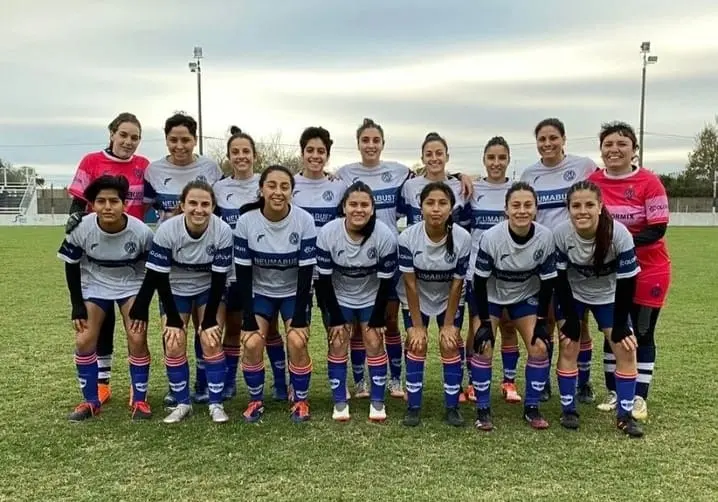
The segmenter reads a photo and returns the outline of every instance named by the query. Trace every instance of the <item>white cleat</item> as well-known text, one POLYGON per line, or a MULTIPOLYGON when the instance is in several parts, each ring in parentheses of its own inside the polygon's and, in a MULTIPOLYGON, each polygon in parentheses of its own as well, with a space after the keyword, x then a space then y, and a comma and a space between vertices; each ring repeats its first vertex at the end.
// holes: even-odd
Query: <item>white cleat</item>
POLYGON ((347 403, 338 403, 340 404, 335 404, 333 409, 332 418, 335 421, 342 422, 346 422, 350 420, 351 416, 349 411, 349 407, 347 403))
POLYGON ((192 414, 192 406, 189 404, 177 404, 171 412, 163 421, 167 424, 172 424, 180 422, 192 414))
POLYGON ((391 397, 401 399, 405 398, 405 394, 402 385, 401 381, 398 379, 390 379, 387 386, 389 390, 391 397))
POLYGON ((597 405, 597 409, 601 411, 612 411, 616 409, 617 403, 617 395, 615 391, 609 391, 603 402, 597 405))
POLYGON ((223 407, 223 405, 218 403, 214 403, 209 405, 209 413, 211 420, 215 423, 225 423, 229 421, 229 418, 223 407))
POLYGON ((370 393, 367 384, 365 380, 361 380, 355 384, 355 393, 354 395, 355 399, 365 399, 369 397, 370 393))
POLYGON ((648 416, 647 403, 643 398, 639 396, 634 396, 632 415, 634 419, 639 421, 643 421, 647 420, 648 416))
POLYGON ((377 423, 382 423, 386 420, 387 416, 384 403, 382 402, 372 402, 370 405, 369 417, 369 421, 377 423))

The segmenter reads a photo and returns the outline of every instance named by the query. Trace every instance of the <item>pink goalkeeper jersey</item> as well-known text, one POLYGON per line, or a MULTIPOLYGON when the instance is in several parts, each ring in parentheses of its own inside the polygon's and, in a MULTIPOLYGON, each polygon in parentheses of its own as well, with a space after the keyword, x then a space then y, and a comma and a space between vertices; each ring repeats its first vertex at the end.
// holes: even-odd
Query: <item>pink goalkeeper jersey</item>
POLYGON ((144 157, 135 155, 126 160, 116 158, 103 151, 89 153, 81 160, 71 184, 67 192, 73 197, 84 199, 84 191, 93 181, 103 175, 124 176, 129 180, 129 191, 127 197, 127 213, 142 220, 144 219, 143 203, 144 183, 144 172, 150 161, 144 157))
MULTIPOLYGON (((598 185, 601 190, 604 203, 613 217, 625 225, 634 236, 649 225, 669 223, 669 209, 666 191, 658 176, 644 168, 639 168, 626 175, 616 177, 610 175, 603 169, 592 174, 588 179, 598 185)), ((670 282, 671 264, 665 240, 663 237, 652 244, 636 247, 636 253, 641 270, 638 276, 635 302, 641 305, 660 308, 664 304, 670 282)))

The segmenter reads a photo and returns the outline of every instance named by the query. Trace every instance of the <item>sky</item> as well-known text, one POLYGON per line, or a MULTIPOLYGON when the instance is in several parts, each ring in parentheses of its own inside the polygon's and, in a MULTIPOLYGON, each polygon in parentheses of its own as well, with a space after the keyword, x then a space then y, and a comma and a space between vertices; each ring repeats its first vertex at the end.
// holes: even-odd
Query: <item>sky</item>
POLYGON ((106 146, 108 123, 121 111, 136 113, 144 127, 139 153, 155 160, 165 154, 163 121, 178 109, 197 115, 197 80, 187 67, 195 45, 203 47, 202 90, 204 135, 206 151, 221 145, 230 125, 236 124, 258 141, 278 136, 288 149, 298 149, 298 138, 305 126, 322 125, 334 138, 330 169, 359 159, 354 132, 365 117, 371 117, 385 128, 386 142, 383 158, 413 165, 419 161, 421 141, 429 131, 437 131, 449 141, 450 170, 481 174, 483 145, 494 135, 505 136, 512 148, 511 173, 517 174, 537 159, 532 129, 541 118, 558 117, 567 125, 567 152, 600 160, 597 136, 603 121, 623 120, 639 127, 642 59, 639 44, 647 39, 659 63, 647 66, 644 165, 663 174, 682 170, 697 133, 718 114, 718 3, 713 0, 607 0, 578 3, 566 0, 487 2, 463 0, 366 0, 358 2, 307 0, 172 0, 125 0, 121 2, 3 0, 0 94, 0 157, 16 165, 31 165, 50 183, 67 184, 81 156, 106 146))

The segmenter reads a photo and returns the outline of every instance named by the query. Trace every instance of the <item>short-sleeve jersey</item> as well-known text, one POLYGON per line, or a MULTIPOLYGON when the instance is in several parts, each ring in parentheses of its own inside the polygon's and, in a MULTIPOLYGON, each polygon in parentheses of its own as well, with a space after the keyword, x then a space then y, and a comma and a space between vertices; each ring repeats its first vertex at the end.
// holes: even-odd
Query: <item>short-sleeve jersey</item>
POLYGON ((338 218, 326 224, 319 232, 317 240, 317 269, 320 275, 331 275, 334 289, 339 305, 350 308, 365 308, 374 305, 381 280, 393 278, 397 265, 397 243, 393 232, 382 222, 377 220, 374 230, 365 243, 353 240, 346 231, 345 218, 338 218))
POLYGON ((221 218, 234 230, 236 222, 239 217, 239 211, 242 206, 257 200, 259 192, 259 175, 255 174, 247 179, 236 179, 232 177, 223 178, 216 182, 213 187, 221 218))
MULTIPOLYGON (((435 316, 446 311, 451 287, 453 280, 458 279, 463 281, 466 277, 471 248, 471 237, 469 233, 458 225, 452 225, 453 253, 449 253, 446 247, 446 237, 439 242, 434 242, 427 236, 424 223, 420 222, 405 229, 399 236, 399 268, 402 273, 415 273, 419 300, 420 310, 424 315, 435 316)), ((397 286, 397 294, 404 308, 408 308, 408 304, 405 285, 402 279, 397 286)), ((463 303, 463 295, 461 295, 459 304, 463 303)))
POLYGON ((198 239, 189 234, 186 227, 184 213, 170 218, 157 228, 147 263, 147 268, 162 273, 169 273, 172 293, 179 296, 192 296, 203 293, 210 288, 212 272, 228 273, 232 266, 232 231, 228 224, 215 215, 211 215, 208 227, 198 239))
POLYGON ((402 186, 410 174, 410 168, 400 163, 382 161, 378 166, 369 168, 364 166, 360 163, 349 164, 342 167, 337 171, 336 176, 350 185, 356 181, 362 181, 370 187, 373 193, 377 218, 386 224, 398 236, 397 220, 398 216, 397 210, 402 186))
POLYGON ((264 217, 259 209, 252 210, 239 217, 234 232, 234 246, 235 264, 242 266, 253 266, 253 293, 274 298, 286 298, 296 295, 298 275, 298 267, 316 265, 316 241, 317 233, 312 216, 299 207, 292 205, 287 216, 279 221, 271 221, 264 217))
POLYGON ((594 305, 613 304, 615 299, 616 280, 636 276, 640 270, 637 261, 632 237, 626 227, 618 221, 614 221, 611 243, 602 266, 597 275, 594 269, 593 258, 595 239, 586 240, 578 235, 571 221, 564 221, 554 231, 554 239, 556 246, 556 269, 561 270, 566 270, 574 298, 586 304, 594 305))
POLYGON ((82 290, 84 299, 93 298, 117 300, 137 295, 144 278, 145 261, 151 248, 153 236, 151 229, 139 219, 127 214, 127 225, 121 232, 109 233, 101 229, 98 223, 96 213, 92 213, 83 218, 75 230, 66 236, 58 252, 58 257, 69 264, 80 263, 82 290))
POLYGON ((540 291, 540 281, 556 277, 555 246, 552 231, 540 224, 534 223, 535 231, 531 239, 523 244, 515 243, 509 232, 508 221, 504 221, 485 231, 481 236, 474 274, 488 279, 487 289, 489 302, 501 305, 511 305, 529 299, 540 291))
POLYGON ((538 201, 538 210, 536 221, 545 226, 551 228, 568 219, 568 211, 566 202, 567 191, 575 183, 586 179, 599 168, 590 158, 571 155, 566 155, 562 161, 555 167, 546 167, 540 160, 534 164, 526 168, 521 175, 521 180, 530 184, 536 190, 538 201))
POLYGON ((307 178, 298 173, 294 178, 295 182, 292 198, 292 203, 308 212, 313 217, 316 227, 320 228, 337 217, 338 210, 338 206, 347 188, 347 184, 343 181, 339 179, 335 179, 331 180, 327 177, 316 179, 307 178))
POLYGON ((507 179, 502 183, 491 183, 482 178, 473 182, 473 193, 468 204, 471 214, 471 225, 472 251, 467 278, 471 280, 473 277, 473 269, 479 246, 479 240, 482 233, 490 228, 506 219, 505 206, 505 195, 512 182, 507 179))
POLYGON ((149 160, 144 157, 135 155, 126 160, 112 156, 105 151, 99 151, 87 155, 81 160, 71 184, 67 191, 72 197, 84 199, 84 190, 94 181, 102 175, 123 176, 129 181, 129 190, 127 196, 127 213, 139 219, 144 220, 143 202, 144 192, 144 173, 149 164, 149 160))
MULTIPOLYGON (((405 182, 401 190, 401 195, 399 205, 399 211, 407 216, 407 227, 416 223, 422 220, 420 197, 423 188, 432 182, 423 176, 419 176, 409 179, 405 182)), ((455 204, 452 213, 454 221, 458 224, 464 223, 462 219, 464 215, 463 211, 465 204, 465 200, 461 193, 462 187, 461 182, 455 178, 449 178, 443 182, 450 187, 455 197, 455 204)))
POLYGON ((213 160, 207 157, 200 156, 192 163, 186 166, 175 166, 166 158, 159 159, 149 164, 144 174, 144 202, 159 205, 159 221, 163 222, 172 216, 172 212, 179 204, 180 196, 187 183, 197 180, 213 185, 222 178, 223 174, 217 163, 213 160))

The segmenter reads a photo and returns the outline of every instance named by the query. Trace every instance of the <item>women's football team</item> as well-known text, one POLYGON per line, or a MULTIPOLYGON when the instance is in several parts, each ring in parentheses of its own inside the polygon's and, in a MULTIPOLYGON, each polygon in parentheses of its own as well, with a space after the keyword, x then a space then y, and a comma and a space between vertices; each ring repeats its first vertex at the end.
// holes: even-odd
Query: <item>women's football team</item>
POLYGON ((420 425, 429 323, 435 318, 444 382, 445 421, 452 426, 464 425, 459 403, 475 401, 477 430, 492 431, 491 397, 492 363, 497 333, 501 335, 502 395, 507 403, 523 403, 523 418, 536 430, 550 426, 539 405, 551 397, 550 374, 555 341, 558 345, 556 375, 561 408, 560 425, 570 430, 580 428, 576 402, 591 403, 596 399, 589 379, 592 349, 589 312, 603 333, 606 398, 598 408, 616 411, 616 427, 631 437, 640 437, 655 360, 655 327, 670 284, 670 263, 664 239, 668 218, 667 196, 657 176, 635 163, 636 135, 629 125, 618 122, 604 125, 599 136, 603 170, 589 159, 565 154, 565 126, 557 119, 545 119, 534 128, 540 160, 525 169, 519 182, 508 181, 509 145, 501 136, 490 139, 483 150, 486 175, 477 180, 447 172, 448 142, 437 133, 428 133, 420 148, 425 172, 417 175, 401 164, 383 161, 384 130, 366 118, 355 135, 362 161, 342 167, 332 176, 325 171, 333 143, 327 130, 309 126, 300 137, 303 168, 296 174, 276 164, 255 175, 256 146, 252 136, 233 126, 226 148, 232 175, 225 177, 214 160, 194 154, 198 124, 191 117, 178 113, 165 121, 168 156, 152 163, 135 154, 141 138, 141 126, 135 115, 124 113, 111 122, 109 148, 83 158, 70 190, 74 202, 58 256, 64 261, 75 332, 75 362, 83 400, 68 417, 73 423, 94 417, 109 399, 115 302, 119 307, 128 342, 132 420, 148 419, 153 414, 147 401, 150 361, 147 339, 150 304, 156 290, 159 300, 167 384, 165 423, 178 423, 193 413, 193 403, 207 403, 212 422, 228 422, 223 403, 237 394, 237 375, 240 370, 250 397, 242 419, 255 423, 264 416, 265 351, 273 374, 273 398, 289 401, 292 422, 310 420, 309 392, 313 365, 309 350, 311 318, 314 296, 327 338, 327 368, 335 421, 350 421, 348 367, 353 373, 355 399, 368 398, 370 422, 386 421, 385 394, 406 399, 404 426, 420 425), (527 354, 523 398, 516 387, 520 335, 527 354), (193 393, 187 353, 189 321, 193 324, 196 367, 193 393), (158 210, 161 220, 154 233, 141 218, 151 206, 158 210), (461 333, 466 309, 470 325, 465 338, 461 333), (408 227, 400 232, 396 220, 406 215, 408 227), (400 313, 406 335, 403 343, 399 332, 400 313))

